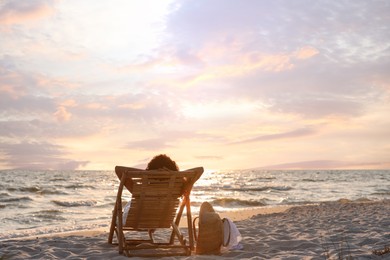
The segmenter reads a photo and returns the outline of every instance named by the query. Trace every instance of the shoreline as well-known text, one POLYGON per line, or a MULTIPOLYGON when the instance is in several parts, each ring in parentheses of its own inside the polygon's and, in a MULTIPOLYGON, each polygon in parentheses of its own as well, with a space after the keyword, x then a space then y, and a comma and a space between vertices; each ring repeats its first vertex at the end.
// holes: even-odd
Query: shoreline
MULTIPOLYGON (((282 259, 291 257, 317 259, 324 259, 327 252, 331 258, 337 258, 341 251, 334 245, 339 245, 347 256, 375 259, 390 259, 390 253, 378 258, 373 254, 373 250, 381 250, 386 246, 390 246, 390 235, 389 231, 390 221, 388 215, 390 211, 390 200, 374 201, 358 201, 341 200, 334 202, 325 202, 313 205, 291 206, 281 207, 276 210, 271 208, 242 212, 222 212, 220 217, 229 217, 235 222, 243 238, 243 250, 230 251, 218 256, 202 256, 202 259, 247 258, 265 259, 274 258, 282 259)), ((107 243, 108 227, 99 229, 75 231, 30 237, 30 239, 20 238, 3 240, 0 246, 0 257, 15 259, 38 258, 64 259, 77 258, 97 258, 128 259, 118 254, 117 247, 107 243)), ((186 257, 172 257, 166 259, 194 259, 198 257, 193 255, 186 257)))

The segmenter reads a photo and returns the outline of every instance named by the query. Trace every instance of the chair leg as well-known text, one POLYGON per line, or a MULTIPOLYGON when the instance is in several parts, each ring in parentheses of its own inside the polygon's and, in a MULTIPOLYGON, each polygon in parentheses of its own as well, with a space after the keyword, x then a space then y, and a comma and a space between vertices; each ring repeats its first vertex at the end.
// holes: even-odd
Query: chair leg
POLYGON ((126 246, 126 242, 125 237, 123 232, 123 228, 121 222, 121 220, 117 221, 120 222, 118 226, 117 225, 118 232, 117 236, 118 242, 118 249, 120 254, 124 253, 123 252, 124 247, 126 246))
POLYGON ((194 236, 192 226, 192 216, 190 204, 190 200, 189 199, 185 199, 185 203, 187 211, 187 221, 188 229, 189 245, 192 252, 194 249, 194 236))
POLYGON ((109 236, 108 239, 108 243, 111 244, 112 244, 114 232, 116 224, 117 214, 117 206, 116 202, 114 208, 113 212, 112 219, 111 223, 109 236))

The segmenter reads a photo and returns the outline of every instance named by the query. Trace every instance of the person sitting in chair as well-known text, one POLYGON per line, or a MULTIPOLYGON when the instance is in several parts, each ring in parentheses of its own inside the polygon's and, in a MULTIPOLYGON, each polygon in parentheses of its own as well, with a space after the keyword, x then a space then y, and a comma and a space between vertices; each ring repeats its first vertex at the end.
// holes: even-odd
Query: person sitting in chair
MULTIPOLYGON (((165 154, 160 154, 153 157, 153 158, 148 164, 146 170, 151 170, 166 169, 174 171, 179 171, 179 167, 177 166, 176 162, 171 159, 170 157, 165 154)), ((123 223, 125 223, 130 209, 131 203, 131 201, 132 200, 128 201, 124 208, 123 213, 123 223)))

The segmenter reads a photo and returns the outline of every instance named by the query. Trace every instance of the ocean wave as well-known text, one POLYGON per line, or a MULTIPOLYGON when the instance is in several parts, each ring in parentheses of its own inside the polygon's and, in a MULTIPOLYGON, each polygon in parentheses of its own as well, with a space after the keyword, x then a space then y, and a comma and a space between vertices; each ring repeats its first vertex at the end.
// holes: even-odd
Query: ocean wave
POLYGON ((280 205, 304 205, 314 203, 316 202, 314 201, 305 200, 299 201, 287 198, 281 201, 280 205))
POLYGON ((62 211, 54 209, 50 209, 52 210, 43 210, 35 212, 33 213, 37 213, 52 214, 57 214, 62 213, 62 211))
POLYGON ((19 190, 23 192, 29 192, 36 193, 42 195, 60 195, 65 195, 69 194, 58 190, 57 190, 42 188, 44 189, 37 187, 27 187, 25 188, 20 188, 19 190))
POLYGON ((213 186, 215 185, 211 185, 203 186, 198 185, 193 187, 192 192, 200 191, 202 192, 209 191, 213 191, 218 187, 213 186))
POLYGON ((32 217, 39 219, 42 219, 50 221, 59 220, 65 220, 65 218, 61 216, 62 212, 58 210, 41 210, 43 211, 34 212, 32 213, 32 217))
POLYGON ((246 187, 240 188, 226 188, 226 190, 239 191, 245 192, 248 191, 262 192, 263 191, 288 191, 293 189, 292 187, 288 186, 266 186, 262 187, 258 187, 250 188, 246 187))
POLYGON ((68 185, 64 187, 67 189, 77 189, 84 188, 89 189, 93 189, 97 188, 95 186, 80 184, 71 184, 73 185, 68 185))
POLYGON ((0 193, 0 198, 4 197, 8 197, 11 195, 7 193, 0 193))
POLYGON ((53 178, 49 180, 53 182, 58 181, 67 181, 67 179, 59 177, 60 178, 53 178))
POLYGON ((16 202, 26 201, 30 201, 34 200, 29 197, 25 196, 26 197, 20 197, 8 198, 0 199, 0 202, 16 202))
MULTIPOLYGON (((110 208, 114 206, 115 204, 115 199, 114 199, 110 202, 106 203, 102 203, 96 204, 96 208, 108 208, 106 207, 110 208)), ((127 204, 127 200, 122 200, 122 202, 126 202, 127 204)))
POLYGON ((63 233, 73 231, 82 231, 95 229, 108 228, 107 223, 106 219, 103 221, 97 221, 85 223, 78 223, 77 225, 71 224, 73 225, 53 225, 41 227, 40 225, 35 228, 31 227, 25 229, 19 228, 13 229, 9 231, 8 230, 3 233, 0 233, 0 242, 11 239, 20 238, 24 238, 28 239, 34 236, 53 234, 63 233))
POLYGON ((33 186, 31 187, 22 187, 18 189, 19 191, 24 192, 28 192, 35 193, 41 190, 39 187, 33 186))
POLYGON ((248 179, 249 182, 258 182, 262 180, 267 180, 265 181, 270 180, 274 180, 277 178, 275 177, 258 177, 254 178, 248 179))
POLYGON ((50 201, 57 205, 65 207, 72 207, 87 206, 91 206, 96 205, 97 202, 93 200, 79 201, 63 201, 54 200, 50 201))
POLYGON ((305 178, 307 179, 303 179, 300 181, 305 182, 325 182, 325 180, 323 179, 315 179, 305 178))
POLYGON ((230 198, 223 198, 219 199, 216 199, 211 202, 212 205, 224 207, 235 207, 239 206, 246 207, 251 206, 249 207, 260 206, 266 206, 267 204, 263 202, 259 201, 249 200, 245 200, 230 198))
POLYGON ((61 191, 56 190, 44 189, 39 192, 38 193, 42 195, 68 195, 69 193, 61 191))
POLYGON ((30 187, 12 188, 7 188, 7 190, 12 192, 17 191, 28 193, 33 193, 41 195, 67 195, 68 193, 57 190, 51 189, 41 188, 36 186, 32 186, 30 187))
POLYGON ((386 191, 382 192, 375 192, 370 195, 383 196, 389 196, 390 195, 390 191, 386 191))

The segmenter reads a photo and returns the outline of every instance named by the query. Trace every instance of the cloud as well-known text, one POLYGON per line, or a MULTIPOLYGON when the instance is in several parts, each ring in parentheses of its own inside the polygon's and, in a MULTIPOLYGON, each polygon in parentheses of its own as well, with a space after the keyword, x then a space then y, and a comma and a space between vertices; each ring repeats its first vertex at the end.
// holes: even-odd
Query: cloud
POLYGON ((296 114, 303 115, 310 118, 317 118, 331 116, 357 116, 361 115, 364 111, 364 104, 366 104, 363 99, 363 97, 356 97, 352 98, 346 97, 336 97, 333 95, 329 95, 325 94, 314 96, 306 95, 308 96, 303 96, 291 94, 291 95, 285 97, 281 96, 276 100, 275 98, 273 108, 277 111, 281 113, 292 113, 296 114))
POLYGON ((23 138, 27 136, 29 136, 33 138, 36 137, 42 136, 42 129, 41 129, 43 122, 42 123, 36 120, 28 122, 26 121, 19 121, 3 120, 1 121, 0 122, 0 137, 3 138, 7 137, 8 138, 14 137, 23 138))
MULTIPOLYGON (((99 3, 91 6, 88 2, 66 1, 56 6, 57 1, 32 0, 23 2, 6 0, 0 4, 0 29, 4 34, 0 46, 0 140, 10 152, 11 144, 31 145, 39 149, 45 143, 58 145, 52 150, 60 152, 50 166, 75 168, 79 160, 67 159, 66 145, 75 147, 75 158, 80 158, 76 150, 89 151, 110 144, 113 150, 112 158, 117 150, 137 151, 134 158, 145 157, 148 152, 161 149, 172 151, 190 147, 189 158, 195 158, 193 154, 210 154, 210 162, 231 168, 232 162, 251 164, 245 157, 252 158, 245 148, 256 149, 251 143, 266 142, 270 145, 289 142, 285 150, 297 150, 293 159, 298 162, 306 147, 316 147, 324 142, 324 137, 335 143, 353 143, 372 151, 384 137, 367 133, 378 133, 382 125, 386 126, 390 95, 389 74, 387 69, 390 65, 388 11, 389 5, 384 1, 369 3, 362 1, 333 1, 319 0, 314 4, 306 0, 290 1, 286 0, 241 2, 220 0, 210 2, 193 0, 175 1, 168 13, 167 2, 160 3, 152 11, 154 16, 145 16, 142 12, 150 12, 148 3, 136 3, 137 8, 128 8, 126 0, 120 5, 99 3), (230 155, 226 145, 237 144, 246 151, 234 151, 235 155, 230 155), (301 142, 303 147, 288 147, 293 141, 301 142)), ((359 151, 346 144, 345 153, 352 148, 350 158, 359 151)), ((385 158, 389 151, 376 152, 385 158)), ((93 163, 88 166, 99 167, 104 163, 93 163)), ((340 152, 336 155, 324 158, 339 158, 340 152)), ((89 159, 99 155, 85 154, 89 159)), ((267 160, 274 162, 271 152, 267 160)))
POLYGON ((101 132, 105 123, 81 119, 58 122, 54 120, 50 114, 46 120, 46 115, 41 115, 37 114, 36 116, 32 115, 25 115, 23 119, 16 119, 0 120, 0 138, 12 139, 19 140, 24 139, 39 140, 43 139, 48 140, 52 140, 58 138, 75 138, 86 137, 101 132), (35 119, 28 119, 31 117, 35 119))
POLYGON ((117 124, 127 124, 131 122, 139 124, 145 124, 152 125, 164 122, 174 121, 178 116, 176 109, 172 104, 176 97, 168 97, 169 93, 164 93, 164 91, 157 91, 161 93, 153 93, 153 90, 149 91, 147 90, 142 93, 126 93, 118 95, 82 95, 72 98, 78 101, 67 108, 67 111, 72 114, 72 120, 80 119, 84 120, 92 118, 99 118, 105 122, 114 122, 117 124))
POLYGON ((26 72, 16 67, 14 57, 6 57, 0 60, 0 114, 4 120, 0 122, 2 126, 0 132, 5 136, 21 137, 30 136, 37 138, 42 135, 50 137, 79 136, 95 133, 111 123, 126 125, 130 122, 153 125, 163 121, 172 120, 178 116, 176 108, 172 106, 172 98, 177 99, 174 95, 155 88, 134 94, 130 91, 120 95, 78 94, 78 89, 70 82, 58 77, 46 76, 36 72, 26 72), (91 120, 91 118, 98 119, 100 120, 91 120), (62 123, 61 127, 57 123, 62 123))
POLYGON ((310 128, 306 127, 308 128, 301 128, 286 132, 274 134, 266 134, 255 137, 250 138, 235 142, 231 143, 232 144, 237 144, 250 143, 262 141, 270 141, 274 140, 287 139, 301 137, 305 137, 310 136, 315 134, 316 132, 314 129, 310 128))
POLYGON ((141 140, 131 141, 127 143, 124 147, 126 149, 136 149, 154 151, 164 150, 165 149, 178 147, 181 145, 181 141, 196 141, 202 142, 206 141, 211 143, 215 142, 219 142, 225 139, 219 136, 210 134, 198 133, 195 129, 191 131, 186 131, 174 130, 165 127, 160 129, 156 129, 157 138, 150 138, 141 140))
POLYGON ((316 48, 309 46, 305 46, 303 47, 297 51, 296 51, 295 55, 297 59, 307 59, 312 57, 318 54, 319 54, 319 52, 316 48))
POLYGON ((8 113, 15 115, 19 115, 22 113, 26 113, 30 114, 42 112, 44 113, 52 111, 55 109, 55 103, 52 98, 48 97, 38 96, 31 96, 27 95, 18 97, 19 98, 14 98, 6 92, 0 90, 3 94, 0 97, 0 109, 3 114, 8 113))
POLYGON ((388 88, 384 87, 383 83, 388 76, 379 68, 379 64, 386 66, 388 62, 371 62, 345 67, 336 66, 328 61, 322 56, 317 55, 311 60, 304 60, 300 63, 295 63, 293 69, 276 73, 269 73, 264 71, 256 70, 252 73, 241 77, 216 78, 207 82, 203 82, 188 91, 193 96, 200 100, 211 102, 215 100, 247 100, 266 104, 270 112, 278 112, 297 114, 309 118, 324 117, 337 115, 344 116, 361 116, 370 104, 379 102, 384 96, 388 96, 388 88))
POLYGON ((117 69, 118 71, 123 73, 136 72, 146 72, 152 70, 160 70, 167 69, 176 70, 181 67, 189 68, 191 66, 192 68, 197 67, 203 66, 203 62, 199 56, 198 53, 193 50, 190 50, 186 48, 182 48, 179 46, 173 47, 170 45, 162 46, 157 50, 148 55, 143 55, 139 56, 136 60, 129 64, 122 66, 117 69))
POLYGON ((62 122, 69 121, 72 115, 72 114, 67 111, 66 107, 62 106, 60 106, 54 114, 54 115, 58 122, 62 122))
POLYGON ((66 154, 64 147, 46 142, 23 141, 18 143, 0 143, 0 151, 6 156, 1 161, 11 168, 36 169, 43 169, 48 170, 52 169, 67 170, 74 170, 81 166, 85 166, 90 162, 86 161, 77 161, 64 158, 66 154))
POLYGON ((49 16, 54 12, 54 8, 51 5, 49 1, 45 0, 41 0, 21 1, 6 0, 2 5, 0 9, 0 24, 10 25, 24 23, 40 19, 49 16))
POLYGON ((288 163, 272 165, 262 167, 260 168, 267 169, 359 169, 363 168, 367 169, 374 168, 382 168, 382 166, 388 166, 388 163, 382 162, 358 162, 360 163, 348 161, 330 160, 314 160, 312 161, 305 161, 288 163))
MULTIPOLYGON (((55 111, 55 102, 50 91, 53 86, 59 85, 57 81, 37 75, 37 73, 24 72, 13 65, 14 59, 13 57, 5 57, 4 59, 0 59, 0 108, 3 113, 13 113, 17 111, 15 114, 28 112, 29 113, 48 111, 55 111)), ((64 87, 63 83, 60 87, 64 87)))
POLYGON ((123 147, 126 149, 138 149, 152 151, 158 151, 163 150, 167 148, 172 147, 172 145, 169 145, 169 141, 168 141, 163 138, 154 138, 152 139, 148 139, 135 141, 129 142, 123 147))
POLYGON ((224 158, 221 156, 205 155, 201 155, 203 156, 195 156, 196 159, 203 160, 221 160, 224 158))
POLYGON ((292 1, 252 2, 244 4, 232 1, 214 1, 210 3, 195 1, 185 1, 169 16, 167 25, 168 39, 174 48, 184 48, 198 57, 204 65, 176 82, 178 86, 187 85, 193 87, 187 91, 204 100, 229 99, 233 97, 239 99, 256 99, 272 105, 269 110, 287 113, 296 113, 309 118, 334 115, 351 116, 361 115, 365 111, 366 101, 365 96, 373 97, 369 102, 377 102, 378 90, 373 85, 373 76, 385 77, 386 73, 379 68, 387 67, 389 41, 389 28, 384 10, 389 9, 384 1, 373 6, 359 0, 353 3, 320 1, 315 5, 307 5, 305 1, 291 2, 292 1))

